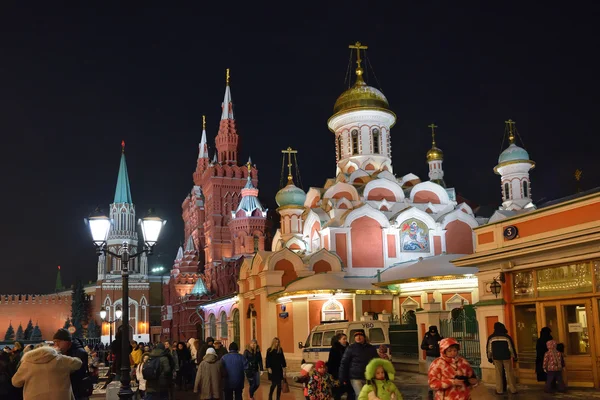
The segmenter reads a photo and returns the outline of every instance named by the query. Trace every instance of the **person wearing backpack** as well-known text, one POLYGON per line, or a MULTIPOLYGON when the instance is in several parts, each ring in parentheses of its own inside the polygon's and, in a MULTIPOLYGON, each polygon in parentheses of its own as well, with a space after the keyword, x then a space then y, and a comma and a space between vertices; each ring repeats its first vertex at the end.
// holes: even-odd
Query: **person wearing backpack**
POLYGON ((160 343, 156 345, 155 349, 151 351, 149 360, 144 365, 142 371, 143 378, 146 380, 146 391, 145 400, 168 400, 169 396, 169 391, 172 384, 173 368, 173 361, 168 350, 166 350, 164 344, 160 343))

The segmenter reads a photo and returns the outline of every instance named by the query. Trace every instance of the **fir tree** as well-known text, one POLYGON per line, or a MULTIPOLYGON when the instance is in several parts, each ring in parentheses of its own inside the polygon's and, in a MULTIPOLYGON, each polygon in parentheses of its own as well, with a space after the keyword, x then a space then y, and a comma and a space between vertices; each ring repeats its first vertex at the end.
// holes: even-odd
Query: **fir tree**
POLYGON ((83 337, 83 326, 87 324, 88 316, 87 314, 88 310, 88 300, 84 290, 84 287, 81 280, 77 280, 72 292, 71 322, 76 329, 74 336, 77 337, 83 337))
POLYGON ((30 319, 24 332, 24 339, 26 340, 30 340, 32 332, 34 327, 33 328, 32 320, 30 319))
POLYGON ((35 341, 41 341, 42 339, 42 335, 41 331, 39 327, 36 322, 36 324, 32 331, 30 340, 35 341))
POLYGON ((67 329, 71 326, 71 322, 69 318, 67 318, 63 327, 63 329, 67 329))
POLYGON ((23 341, 24 339, 24 331, 22 327, 22 323, 21 325, 20 323, 16 333, 16 338, 15 340, 19 341, 23 341))
POLYGON ((87 329, 87 338, 92 338, 90 339, 99 338, 100 336, 100 331, 99 327, 95 322, 93 319, 89 322, 87 329))
POLYGON ((71 335, 74 337, 79 338, 83 338, 83 328, 80 321, 74 321, 73 325, 75 329, 75 332, 71 335))
POLYGON ((15 338, 15 334, 13 326, 12 328, 12 323, 9 323, 9 326, 5 334, 5 341, 13 341, 15 338))

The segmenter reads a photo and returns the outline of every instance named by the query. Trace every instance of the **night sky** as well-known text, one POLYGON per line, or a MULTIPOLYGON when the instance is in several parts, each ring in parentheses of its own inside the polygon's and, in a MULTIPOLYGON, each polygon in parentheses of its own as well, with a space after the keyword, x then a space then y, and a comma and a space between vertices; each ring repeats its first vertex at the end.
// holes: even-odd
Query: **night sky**
POLYGON ((344 81, 349 59, 348 45, 358 40, 369 46, 368 83, 382 89, 399 120, 392 130, 393 166, 397 177, 411 172, 427 180, 426 154, 431 140, 427 124, 438 124, 437 144, 445 153, 444 169, 447 184, 473 203, 497 206, 501 200, 499 178, 493 172, 502 143, 505 119, 512 118, 536 167, 531 174, 533 201, 540 203, 575 192, 574 170, 583 169, 583 190, 600 185, 597 125, 600 85, 598 74, 598 3, 562 3, 556 8, 522 2, 473 2, 474 8, 458 8, 456 2, 396 2, 390 7, 366 7, 367 1, 326 9, 324 3, 281 3, 276 7, 259 7, 260 2, 245 2, 245 9, 230 2, 193 2, 195 7, 165 8, 147 6, 112 8, 84 8, 68 7, 13 8, 4 2, 0 8, 0 129, 2 140, 2 239, 0 243, 0 293, 40 293, 53 291, 57 264, 62 266, 63 282, 70 286, 78 276, 86 282, 96 278, 96 256, 83 219, 99 204, 107 211, 116 186, 121 140, 125 140, 132 195, 140 218, 149 206, 169 220, 151 263, 170 266, 184 233, 180 206, 191 188, 202 127, 202 113, 207 115, 207 130, 212 156, 225 84, 225 68, 231 68, 231 87, 243 161, 250 155, 259 168, 260 198, 273 210, 281 172, 281 148, 296 147, 304 189, 321 185, 335 173, 334 140, 326 125, 336 99, 348 85, 344 81))

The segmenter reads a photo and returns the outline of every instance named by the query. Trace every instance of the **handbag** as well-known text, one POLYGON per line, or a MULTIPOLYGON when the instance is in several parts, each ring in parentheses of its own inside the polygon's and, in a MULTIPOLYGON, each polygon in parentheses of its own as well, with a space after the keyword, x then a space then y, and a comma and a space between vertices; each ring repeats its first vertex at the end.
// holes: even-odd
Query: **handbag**
POLYGON ((287 377, 286 379, 285 375, 282 381, 281 386, 282 393, 289 393, 290 391, 289 385, 287 381, 287 377))

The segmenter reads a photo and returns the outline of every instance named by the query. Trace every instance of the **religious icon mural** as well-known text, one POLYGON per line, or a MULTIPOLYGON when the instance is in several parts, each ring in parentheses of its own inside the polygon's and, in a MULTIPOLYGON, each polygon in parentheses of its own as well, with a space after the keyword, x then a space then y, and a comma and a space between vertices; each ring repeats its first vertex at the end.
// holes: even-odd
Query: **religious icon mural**
POLYGON ((411 252, 429 252, 430 250, 428 228, 422 221, 415 219, 410 219, 402 222, 401 239, 402 251, 411 252))

